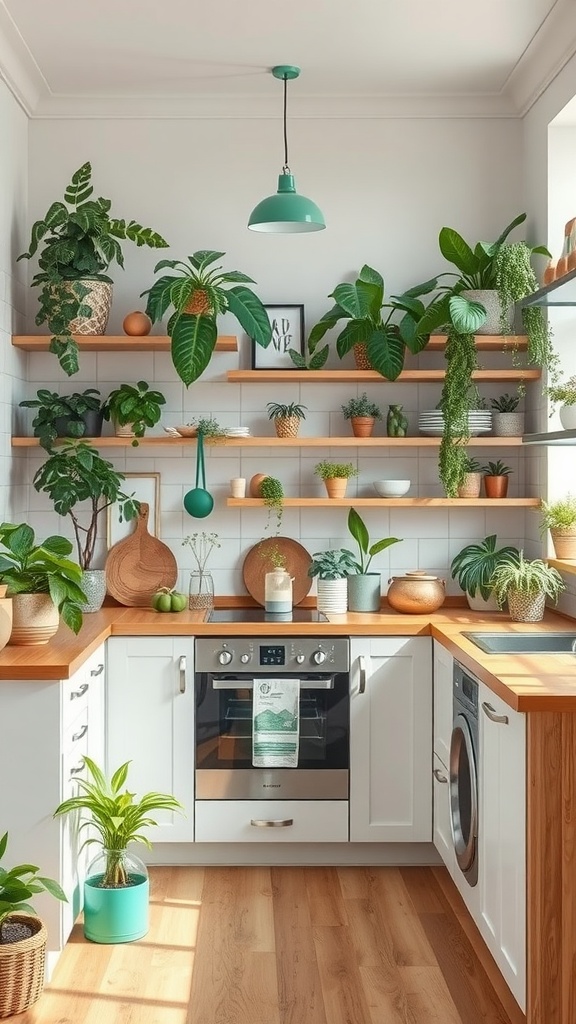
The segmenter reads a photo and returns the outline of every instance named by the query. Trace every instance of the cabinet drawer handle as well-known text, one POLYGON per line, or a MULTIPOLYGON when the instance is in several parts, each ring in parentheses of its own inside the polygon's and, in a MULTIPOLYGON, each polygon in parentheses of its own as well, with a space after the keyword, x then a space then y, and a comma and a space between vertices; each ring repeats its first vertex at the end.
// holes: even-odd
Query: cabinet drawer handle
POLYGON ((293 818, 288 819, 278 819, 274 820, 264 819, 251 819, 250 826, 262 828, 270 828, 287 827, 292 826, 294 822, 293 818))
POLYGON ((433 771, 434 776, 439 783, 447 783, 448 781, 447 777, 436 767, 433 771))
POLYGON ((509 723, 509 719, 507 715, 498 715, 495 710, 490 704, 486 702, 482 702, 482 708, 486 716, 493 722, 499 724, 503 724, 507 725, 509 723))
POLYGON ((365 693, 366 685, 366 661, 365 656, 361 655, 360 654, 359 659, 359 694, 365 693))
POLYGON ((69 699, 72 700, 82 697, 89 689, 89 683, 84 683, 75 691, 71 691, 69 699))
POLYGON ((78 741, 83 738, 86 734, 88 730, 88 724, 84 724, 79 731, 72 735, 72 741, 74 742, 78 741))
POLYGON ((186 656, 180 656, 179 661, 179 690, 182 695, 186 692, 186 656))
POLYGON ((97 667, 98 668, 92 669, 89 674, 93 677, 97 677, 98 676, 103 672, 104 668, 104 663, 100 663, 97 667))
POLYGON ((83 772, 85 767, 83 759, 79 764, 79 765, 75 767, 70 769, 70 777, 72 777, 83 772))

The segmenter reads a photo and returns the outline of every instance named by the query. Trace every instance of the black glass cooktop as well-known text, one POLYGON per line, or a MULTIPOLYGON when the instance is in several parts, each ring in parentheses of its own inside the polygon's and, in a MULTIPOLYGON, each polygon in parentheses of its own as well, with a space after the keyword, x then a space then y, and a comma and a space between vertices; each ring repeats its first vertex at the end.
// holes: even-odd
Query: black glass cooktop
POLYGON ((270 622, 293 622, 297 623, 312 622, 328 622, 327 616, 313 608, 293 608, 290 613, 267 613, 263 607, 253 608, 213 609, 210 614, 208 622, 245 622, 249 623, 270 622))

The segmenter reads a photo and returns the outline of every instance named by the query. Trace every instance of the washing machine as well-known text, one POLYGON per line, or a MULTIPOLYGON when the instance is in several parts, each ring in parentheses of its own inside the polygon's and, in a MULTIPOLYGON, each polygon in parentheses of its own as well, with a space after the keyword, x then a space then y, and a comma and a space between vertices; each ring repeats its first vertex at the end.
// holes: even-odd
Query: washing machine
POLYGON ((453 722, 450 748, 449 769, 451 833, 458 867, 469 886, 476 886, 478 879, 478 836, 479 820, 478 761, 479 741, 478 718, 478 681, 464 668, 455 661, 453 673, 453 722))

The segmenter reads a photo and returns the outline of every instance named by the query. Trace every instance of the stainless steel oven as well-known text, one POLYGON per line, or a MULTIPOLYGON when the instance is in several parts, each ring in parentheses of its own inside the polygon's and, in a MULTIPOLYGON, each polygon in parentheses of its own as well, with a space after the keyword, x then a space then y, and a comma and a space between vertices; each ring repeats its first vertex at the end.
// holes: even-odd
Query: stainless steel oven
POLYGON ((195 645, 196 730, 195 741, 195 779, 197 800, 238 799, 340 800, 349 798, 349 642, 347 638, 324 639, 312 637, 251 636, 236 637, 198 638, 195 645), (298 767, 292 768, 256 768, 252 766, 252 723, 254 682, 262 678, 300 679, 298 767))

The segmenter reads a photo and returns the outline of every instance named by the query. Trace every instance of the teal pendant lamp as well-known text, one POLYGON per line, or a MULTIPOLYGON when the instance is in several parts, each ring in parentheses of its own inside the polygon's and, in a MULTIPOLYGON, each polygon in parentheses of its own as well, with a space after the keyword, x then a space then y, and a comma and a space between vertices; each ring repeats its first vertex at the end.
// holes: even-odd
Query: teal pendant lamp
POLYGON ((273 77, 284 81, 283 127, 284 131, 284 165, 278 179, 278 188, 277 193, 262 200, 253 210, 248 221, 248 228, 254 231, 273 233, 289 233, 319 231, 326 227, 322 212, 314 202, 296 192, 295 181, 288 164, 287 120, 287 82, 297 78, 301 72, 297 66, 280 65, 272 68, 273 77))

